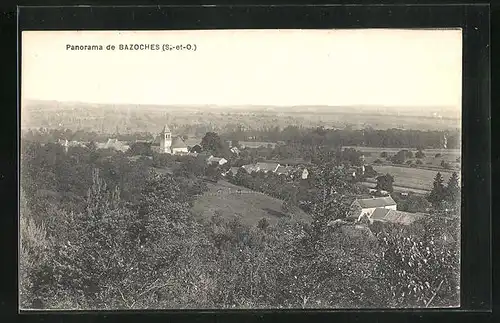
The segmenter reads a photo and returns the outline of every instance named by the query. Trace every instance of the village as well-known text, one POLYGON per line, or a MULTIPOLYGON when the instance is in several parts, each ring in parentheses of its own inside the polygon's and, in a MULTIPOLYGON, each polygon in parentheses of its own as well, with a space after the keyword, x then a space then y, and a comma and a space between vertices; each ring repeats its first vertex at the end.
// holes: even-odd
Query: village
MULTIPOLYGON (((105 142, 93 143, 95 149, 104 150, 112 150, 124 153, 130 152, 131 147, 141 147, 142 151, 150 150, 154 153, 179 157, 186 156, 193 157, 211 167, 217 172, 217 180, 223 180, 228 181, 242 171, 250 175, 261 174, 265 176, 271 174, 292 180, 295 178, 303 181, 307 180, 313 168, 311 163, 299 158, 280 161, 276 160, 267 161, 263 160, 252 163, 235 166, 237 164, 241 164, 240 155, 243 151, 255 151, 260 148, 271 149, 285 145, 284 141, 273 142, 239 141, 233 145, 233 141, 229 140, 225 142, 230 156, 218 156, 209 151, 203 151, 200 139, 178 136, 174 135, 167 124, 161 131, 150 140, 121 141, 115 138, 110 138, 105 142)), ((355 197, 351 205, 351 210, 346 216, 347 220, 358 222, 364 220, 371 222, 385 222, 400 225, 409 225, 418 220, 428 216, 429 207, 411 212, 402 211, 391 195, 397 195, 399 200, 404 199, 411 195, 420 195, 418 190, 403 187, 390 192, 377 186, 373 186, 376 177, 380 174, 373 170, 377 163, 370 157, 371 153, 367 153, 368 159, 362 152, 359 157, 361 164, 348 166, 341 165, 340 168, 347 174, 349 180, 363 179, 366 192, 355 197), (371 174, 367 176, 366 168, 370 168, 371 174)), ((92 143, 65 139, 59 139, 57 143, 63 146, 66 152, 71 147, 88 147, 92 143)), ((167 167, 155 168, 161 173, 174 173, 167 167)), ((127 157, 131 160, 136 160, 141 154, 127 157)), ((352 146, 346 149, 354 149, 352 146)), ((444 144, 446 148, 446 137, 444 144)))

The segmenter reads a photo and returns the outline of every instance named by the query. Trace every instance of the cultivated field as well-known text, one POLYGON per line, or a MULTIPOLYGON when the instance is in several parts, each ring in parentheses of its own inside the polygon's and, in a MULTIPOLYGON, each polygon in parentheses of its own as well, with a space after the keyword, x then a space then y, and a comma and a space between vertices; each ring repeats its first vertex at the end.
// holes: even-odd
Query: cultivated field
MULTIPOLYGON (((255 226, 261 218, 266 218, 271 224, 276 223, 279 218, 287 216, 281 212, 282 201, 258 192, 252 191, 246 188, 234 185, 225 181, 220 181, 216 184, 212 183, 208 183, 209 190, 195 202, 193 209, 194 213, 205 218, 210 218, 217 211, 226 219, 238 218, 243 223, 251 226, 255 226)), ((293 220, 299 220, 310 221, 311 217, 304 212, 298 209, 293 216, 293 220)))
MULTIPOLYGON (((400 188, 408 188, 412 189, 430 191, 432 188, 433 181, 437 173, 437 171, 432 170, 404 167, 393 166, 389 165, 379 166, 373 165, 374 170, 381 174, 390 173, 394 178, 394 186, 398 186, 400 188)), ((450 177, 452 172, 443 170, 444 171, 440 171, 443 177, 445 184, 450 177)), ((376 180, 373 179, 368 182, 373 182, 376 180)))
MULTIPOLYGON (((416 165, 417 158, 413 157, 408 160, 418 168, 434 171, 440 171, 442 172, 447 171, 441 166, 441 162, 443 161, 449 164, 455 170, 460 169, 460 160, 456 159, 461 157, 461 153, 460 149, 425 149, 423 152, 425 156, 419 160, 423 163, 420 165, 416 165)), ((365 155, 365 162, 370 165, 379 159, 382 163, 381 165, 392 165, 390 158, 404 148, 393 148, 371 147, 365 147, 347 146, 344 148, 353 148, 364 153, 365 155), (388 157, 384 158, 380 156, 382 152, 387 153, 388 157)), ((408 150, 415 154, 417 151, 416 147, 408 150)))

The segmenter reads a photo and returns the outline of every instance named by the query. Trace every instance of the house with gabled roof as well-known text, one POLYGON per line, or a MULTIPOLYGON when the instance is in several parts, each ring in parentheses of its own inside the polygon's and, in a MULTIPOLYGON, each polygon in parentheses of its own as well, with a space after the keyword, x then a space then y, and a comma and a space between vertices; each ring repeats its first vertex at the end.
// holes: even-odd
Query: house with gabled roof
POLYGON ((276 171, 280 165, 281 164, 275 163, 268 163, 262 162, 258 162, 254 165, 257 169, 257 171, 261 171, 265 173, 270 172, 276 172, 276 171))
POLYGON ((361 199, 356 199, 351 205, 351 212, 350 217, 354 217, 359 219, 363 216, 367 216, 370 219, 377 208, 397 210, 397 203, 393 200, 391 196, 383 196, 385 197, 380 197, 361 199))
POLYGON ((228 161, 224 158, 217 157, 211 156, 206 159, 207 164, 215 164, 221 166, 227 163, 228 161))
POLYGON ((251 164, 246 164, 248 165, 244 165, 240 167, 243 168, 248 174, 252 174, 253 172, 257 172, 258 170, 258 169, 255 165, 251 164))
POLYGON ((113 149, 119 151, 125 152, 131 147, 115 138, 111 138, 105 143, 97 143, 96 146, 99 149, 113 149))
POLYGON ((279 175, 289 175, 293 172, 294 168, 290 166, 287 166, 279 165, 276 170, 275 173, 279 175))

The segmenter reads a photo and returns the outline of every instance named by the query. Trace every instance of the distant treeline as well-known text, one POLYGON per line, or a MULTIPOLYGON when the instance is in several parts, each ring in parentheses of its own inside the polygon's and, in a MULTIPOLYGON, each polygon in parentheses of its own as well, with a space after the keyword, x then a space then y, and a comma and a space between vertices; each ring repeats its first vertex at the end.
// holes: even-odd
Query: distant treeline
POLYGON ((147 140, 151 140, 154 136, 148 132, 140 132, 124 134, 114 133, 101 133, 94 131, 79 130, 75 131, 68 129, 31 129, 22 132, 22 139, 29 142, 48 143, 56 142, 60 139, 64 140, 84 142, 104 142, 111 138, 115 138, 119 140, 126 141, 147 140))
MULTIPOLYGON (((422 149, 443 148, 446 140, 446 148, 455 149, 460 149, 460 131, 429 131, 396 129, 378 130, 373 129, 353 130, 348 128, 342 129, 309 128, 297 126, 288 126, 282 129, 279 127, 265 128, 254 130, 237 129, 231 127, 219 133, 222 139, 234 141, 252 141, 275 142, 281 141, 288 144, 296 144, 331 147, 348 146, 363 146, 389 148, 418 148, 422 149)), ((149 132, 119 133, 101 133, 93 131, 62 129, 38 129, 25 131, 22 135, 24 140, 38 142, 54 142, 60 139, 64 139, 88 142, 94 141, 99 142, 105 141, 109 138, 116 138, 123 141, 152 140, 153 134, 149 132)), ((185 133, 187 129, 183 129, 177 134, 185 133)))
POLYGON ((306 128, 295 126, 289 126, 282 129, 278 127, 256 130, 239 130, 231 132, 223 136, 225 138, 229 140, 241 141, 251 139, 258 141, 283 141, 287 143, 300 143, 319 146, 362 146, 392 148, 444 148, 446 136, 446 147, 456 149, 460 148, 460 131, 432 131, 410 130, 395 129, 379 130, 372 129, 354 130, 348 128, 344 129, 306 128))

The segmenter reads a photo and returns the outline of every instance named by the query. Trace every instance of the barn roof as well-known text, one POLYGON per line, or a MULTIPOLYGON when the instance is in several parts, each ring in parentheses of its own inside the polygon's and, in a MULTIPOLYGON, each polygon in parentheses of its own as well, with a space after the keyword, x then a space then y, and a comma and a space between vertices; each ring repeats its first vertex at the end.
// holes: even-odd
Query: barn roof
POLYGON ((269 171, 273 172, 278 168, 279 164, 277 163, 267 163, 259 162, 255 164, 255 166, 258 170, 265 171, 269 171))
POLYGON ((387 197, 382 197, 363 199, 358 199, 356 200, 360 205, 363 208, 376 208, 381 207, 392 206, 396 205, 396 202, 389 196, 385 196, 387 197))
POLYGON ((293 167, 289 166, 285 166, 279 165, 276 170, 275 172, 278 174, 288 174, 293 171, 293 167))
POLYGON ((255 171, 259 171, 258 170, 255 165, 251 164, 247 164, 249 165, 243 165, 242 168, 250 174, 255 171))
POLYGON ((400 211, 389 209, 377 208, 372 215, 371 219, 378 221, 387 222, 398 224, 408 225, 420 219, 425 216, 422 214, 412 213, 400 211))

